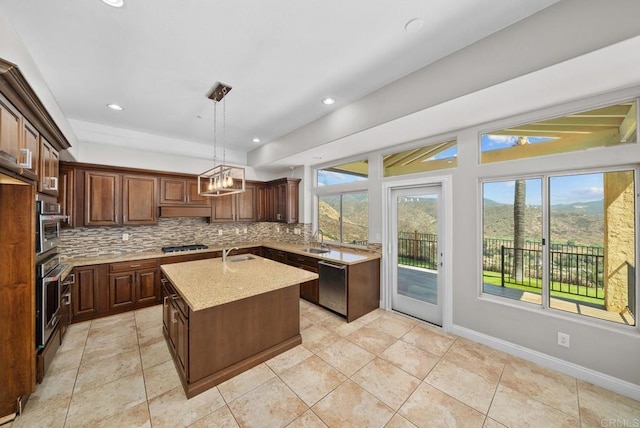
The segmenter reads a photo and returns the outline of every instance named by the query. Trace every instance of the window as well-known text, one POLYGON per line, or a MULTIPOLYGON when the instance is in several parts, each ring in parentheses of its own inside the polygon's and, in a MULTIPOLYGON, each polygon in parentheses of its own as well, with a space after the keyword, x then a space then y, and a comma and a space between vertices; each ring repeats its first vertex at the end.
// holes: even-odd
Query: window
POLYGON ((637 142, 637 100, 578 113, 565 116, 499 130, 481 135, 480 143, 481 149, 481 163, 487 163, 534 157, 538 156, 569 152, 598 147, 603 147, 637 142))
POLYGON ((317 186, 326 186, 364 181, 368 180, 368 163, 367 159, 362 161, 357 161, 329 167, 317 170, 317 186))
POLYGON ((330 241, 360 245, 366 245, 368 241, 368 196, 367 192, 355 192, 331 195, 319 196, 318 211, 318 227, 324 239, 330 241))
POLYGON ((483 292, 544 306, 550 308, 629 325, 636 325, 635 235, 635 172, 631 170, 543 176, 483 183, 483 292), (543 219, 547 219, 548 227, 543 229, 543 219))
POLYGON ((450 140, 442 143, 421 147, 387 155, 383 157, 383 176, 388 177, 454 167, 457 166, 457 151, 456 140, 450 140))

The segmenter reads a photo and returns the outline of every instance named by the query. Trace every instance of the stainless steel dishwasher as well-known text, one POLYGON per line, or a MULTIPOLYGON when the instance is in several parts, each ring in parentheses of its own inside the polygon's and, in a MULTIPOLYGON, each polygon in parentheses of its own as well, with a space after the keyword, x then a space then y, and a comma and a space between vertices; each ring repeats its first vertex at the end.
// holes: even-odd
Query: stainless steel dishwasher
POLYGON ((347 312, 347 296, 346 292, 347 278, 347 266, 329 263, 324 261, 319 261, 319 301, 320 305, 346 316, 347 312))

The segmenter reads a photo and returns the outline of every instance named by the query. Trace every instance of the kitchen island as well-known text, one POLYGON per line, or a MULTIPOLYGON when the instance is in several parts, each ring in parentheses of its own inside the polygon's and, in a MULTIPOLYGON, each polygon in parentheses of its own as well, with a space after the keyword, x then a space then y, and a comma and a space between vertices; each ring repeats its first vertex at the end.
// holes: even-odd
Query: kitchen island
POLYGON ((194 261, 161 266, 163 289, 163 312, 164 334, 188 399, 301 343, 299 324, 299 284, 318 278, 317 274, 289 266, 254 255, 241 255, 227 258, 226 263, 220 258, 194 261))

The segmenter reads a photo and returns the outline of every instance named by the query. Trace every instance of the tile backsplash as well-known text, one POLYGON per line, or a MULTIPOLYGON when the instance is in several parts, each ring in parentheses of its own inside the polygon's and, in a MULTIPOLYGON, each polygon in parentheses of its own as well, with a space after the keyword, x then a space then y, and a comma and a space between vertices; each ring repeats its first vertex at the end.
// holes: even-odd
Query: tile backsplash
POLYGON ((203 244, 214 247, 275 241, 297 244, 304 244, 310 242, 312 234, 311 224, 287 224, 266 222, 260 223, 209 223, 205 218, 191 217, 182 217, 178 218, 160 218, 158 225, 130 227, 103 227, 62 229, 59 250, 63 258, 88 257, 134 253, 139 253, 157 250, 165 246, 196 244, 203 244), (128 234, 128 240, 123 240, 123 234, 128 234))

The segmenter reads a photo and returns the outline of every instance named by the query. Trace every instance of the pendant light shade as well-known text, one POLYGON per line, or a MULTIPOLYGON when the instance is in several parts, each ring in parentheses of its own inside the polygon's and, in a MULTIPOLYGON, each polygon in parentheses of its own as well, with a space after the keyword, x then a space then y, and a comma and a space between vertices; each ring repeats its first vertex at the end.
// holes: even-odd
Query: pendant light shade
POLYGON ((214 197, 234 194, 244 192, 246 187, 245 178, 245 169, 240 167, 226 165, 226 102, 225 97, 232 88, 219 82, 209 96, 214 102, 214 164, 213 168, 198 175, 198 194, 205 196, 210 196, 214 197), (223 108, 222 128, 223 140, 223 160, 222 164, 217 164, 217 104, 222 100, 223 108))

